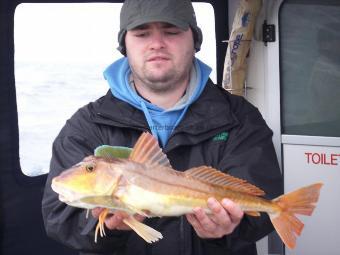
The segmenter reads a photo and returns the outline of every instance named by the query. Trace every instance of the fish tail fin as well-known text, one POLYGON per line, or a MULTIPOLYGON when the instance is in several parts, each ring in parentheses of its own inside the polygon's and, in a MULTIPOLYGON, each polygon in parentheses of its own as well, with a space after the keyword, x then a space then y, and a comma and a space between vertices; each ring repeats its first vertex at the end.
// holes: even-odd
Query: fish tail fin
POLYGON ((320 190, 323 184, 321 183, 317 183, 299 189, 297 190, 281 196, 272 201, 280 208, 280 211, 276 213, 269 213, 270 218, 275 229, 279 235, 282 240, 288 248, 293 249, 296 244, 296 236, 300 235, 304 226, 304 224, 294 215, 297 214, 306 215, 310 216, 313 212, 316 206, 315 205, 319 198, 320 190))
POLYGON ((282 212, 278 215, 269 215, 272 223, 276 231, 280 237, 281 239, 288 248, 292 249, 295 247, 296 243, 296 236, 300 235, 304 226, 304 225, 294 214, 287 212, 282 212))

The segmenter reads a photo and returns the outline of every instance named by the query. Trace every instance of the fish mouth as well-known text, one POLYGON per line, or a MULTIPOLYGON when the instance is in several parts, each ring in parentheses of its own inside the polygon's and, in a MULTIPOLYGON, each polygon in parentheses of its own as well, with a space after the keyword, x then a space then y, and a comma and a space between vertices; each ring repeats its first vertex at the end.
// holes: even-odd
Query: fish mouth
POLYGON ((56 182, 52 182, 52 184, 51 186, 54 191, 58 194, 59 194, 59 201, 71 206, 86 209, 92 209, 98 206, 94 205, 93 205, 83 202, 82 199, 87 196, 85 196, 66 189, 56 182))
POLYGON ((71 201, 67 199, 67 198, 62 195, 59 195, 59 200, 64 203, 71 206, 79 208, 88 209, 93 209, 97 207, 97 205, 94 205, 86 203, 81 201, 81 199, 75 199, 71 201))
POLYGON ((54 180, 53 179, 51 186, 52 190, 58 194, 59 194, 59 200, 62 202, 66 203, 70 203, 75 202, 81 200, 84 196, 71 190, 67 189, 62 185, 56 181, 54 180))

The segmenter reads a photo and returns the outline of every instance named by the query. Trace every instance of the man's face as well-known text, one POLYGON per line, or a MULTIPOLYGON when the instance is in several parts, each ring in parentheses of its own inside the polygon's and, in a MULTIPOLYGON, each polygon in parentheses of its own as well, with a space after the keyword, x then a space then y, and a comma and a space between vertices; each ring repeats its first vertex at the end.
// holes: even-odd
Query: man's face
POLYGON ((141 83, 149 89, 155 92, 164 92, 171 89, 182 81, 189 78, 190 70, 193 63, 193 58, 195 53, 193 35, 191 29, 185 31, 168 23, 156 22, 143 25, 127 32, 125 40, 127 55, 135 82, 139 81, 141 83))

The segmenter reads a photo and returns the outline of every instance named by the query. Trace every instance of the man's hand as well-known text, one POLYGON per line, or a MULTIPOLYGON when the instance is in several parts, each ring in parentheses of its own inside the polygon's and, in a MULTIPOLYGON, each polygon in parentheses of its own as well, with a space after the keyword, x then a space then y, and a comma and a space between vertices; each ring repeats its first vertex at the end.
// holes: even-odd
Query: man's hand
POLYGON ((202 208, 195 208, 193 214, 187 214, 186 217, 189 222, 193 227, 200 238, 220 238, 226 235, 231 234, 234 230, 239 224, 243 216, 243 212, 238 205, 231 201, 227 199, 223 199, 220 204, 215 198, 208 198, 208 208, 211 210, 212 214, 207 215, 202 208))
MULTIPOLYGON (((126 218, 130 216, 126 213, 122 211, 115 211, 115 213, 108 214, 108 215, 105 220, 105 224, 108 229, 112 230, 116 229, 117 230, 130 230, 132 229, 123 222, 124 218, 126 218)), ((92 209, 92 214, 94 218, 98 218, 100 214, 104 209, 105 208, 96 208, 92 209)), ((141 222, 146 218, 138 214, 134 215, 134 218, 141 222)))

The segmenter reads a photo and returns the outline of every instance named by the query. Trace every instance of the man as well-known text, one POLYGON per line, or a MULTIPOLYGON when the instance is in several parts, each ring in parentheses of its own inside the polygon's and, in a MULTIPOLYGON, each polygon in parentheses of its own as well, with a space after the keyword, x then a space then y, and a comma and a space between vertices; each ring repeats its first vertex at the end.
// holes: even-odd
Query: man
POLYGON ((169 217, 145 219, 137 214, 137 219, 158 230, 163 234, 164 238, 160 241, 151 245, 147 243, 122 222, 122 215, 118 213, 109 216, 105 222, 107 236, 99 239, 97 244, 93 242, 96 219, 102 208, 93 209, 91 219, 86 219, 84 210, 69 207, 59 201, 57 195, 50 188, 52 178, 92 153, 97 146, 104 144, 132 147, 143 131, 148 131, 158 138, 159 142, 174 168, 182 171, 195 166, 208 165, 245 179, 265 190, 269 199, 280 195, 282 185, 280 172, 271 139, 272 133, 265 123, 257 109, 240 97, 233 96, 211 82, 209 76, 211 69, 202 62, 195 58, 195 52, 200 50, 203 35, 197 24, 193 8, 190 0, 126 0, 121 11, 121 29, 118 36, 119 49, 126 57, 115 62, 105 70, 104 75, 111 87, 107 95, 81 109, 68 121, 54 142, 50 171, 43 200, 43 213, 46 229, 49 236, 85 254, 160 254, 164 255, 189 254, 195 255, 206 254, 256 254, 255 242, 272 231, 272 226, 267 216, 255 217, 244 216, 238 205, 225 198, 221 203, 212 198, 207 201, 213 215, 206 215, 201 208, 196 208, 192 214, 181 217, 169 217))

